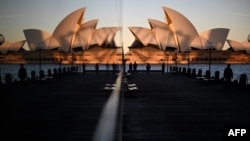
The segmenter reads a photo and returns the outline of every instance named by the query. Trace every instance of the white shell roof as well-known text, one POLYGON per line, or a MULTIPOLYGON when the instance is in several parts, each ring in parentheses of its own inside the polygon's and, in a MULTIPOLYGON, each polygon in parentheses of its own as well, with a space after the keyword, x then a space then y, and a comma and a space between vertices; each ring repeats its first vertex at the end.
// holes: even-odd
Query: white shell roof
POLYGON ((101 46, 104 42, 105 43, 113 42, 116 32, 121 28, 117 27, 107 27, 96 29, 97 24, 98 20, 96 19, 88 21, 89 22, 82 23, 83 15, 85 11, 86 8, 81 8, 79 9, 74 11, 65 17, 58 25, 55 29, 52 35, 48 32, 37 29, 28 29, 24 30, 24 34, 27 40, 30 50, 36 50, 38 46, 48 50, 60 47, 63 51, 68 52, 72 49, 76 48, 77 47, 82 47, 83 50, 88 49, 90 45, 97 44, 101 46))
POLYGON ((84 13, 86 8, 81 8, 75 11, 74 11, 64 18, 58 25, 54 31, 53 35, 52 35, 58 42, 62 50, 66 51, 64 52, 69 52, 71 48, 72 44, 72 43, 74 40, 76 31, 77 31, 82 23, 82 17, 84 13))
POLYGON ((250 43, 248 41, 240 42, 232 40, 227 40, 227 42, 231 48, 235 51, 247 51, 245 52, 250 53, 250 43))
POLYGON ((1 45, 0 46, 0 52, 3 54, 7 54, 9 50, 10 51, 17 52, 22 48, 23 48, 24 44, 25 44, 26 40, 21 40, 23 41, 18 41, 13 43, 8 41, 6 41, 1 45))
POLYGON ((178 12, 172 9, 167 7, 163 7, 163 9, 167 18, 167 24, 169 25, 170 29, 174 35, 174 39, 179 48, 180 51, 183 52, 187 51, 189 48, 192 42, 198 35, 198 33, 192 23, 184 16, 178 12))
MULTIPOLYGON (((210 42, 216 50, 222 50, 223 47, 227 38, 229 31, 229 29, 225 28, 213 28, 215 29, 211 29, 201 33, 200 36, 204 38, 210 42)), ((207 48, 206 46, 205 48, 207 48)))
POLYGON ((0 46, 0 52, 3 54, 7 54, 8 50, 9 47, 12 43, 8 41, 6 41, 1 45, 0 46))
MULTIPOLYGON (((27 41, 30 51, 35 51, 38 47, 39 46, 41 45, 41 42, 45 41, 45 39, 51 38, 51 34, 45 31, 43 31, 39 29, 26 29, 24 30, 23 31, 24 35, 27 41)), ((42 44, 46 47, 45 48, 48 46, 49 45, 44 43, 42 44), (47 46, 45 46, 46 44, 47 46)), ((48 42, 50 41, 46 41, 46 43, 48 42)))
POLYGON ((151 29, 149 29, 142 27, 129 27, 130 31, 132 32, 136 39, 140 41, 146 47, 149 43, 153 44, 158 45, 159 48, 164 50, 168 47, 172 47, 177 49, 181 52, 187 51, 191 47, 199 49, 206 49, 211 46, 217 50, 222 50, 228 35, 230 29, 224 28, 216 28, 208 30, 203 32, 199 35, 192 23, 184 16, 178 12, 172 9, 167 7, 163 7, 167 20, 166 23, 153 19, 148 19, 151 29))
POLYGON ((146 28, 142 27, 129 27, 130 31, 133 33, 137 40, 138 40, 145 46, 146 46, 150 44, 156 45, 157 43, 153 34, 151 30, 151 29, 146 28))
POLYGON ((23 47, 26 41, 27 40, 24 40, 20 41, 13 43, 9 46, 8 51, 12 51, 17 52, 23 47))

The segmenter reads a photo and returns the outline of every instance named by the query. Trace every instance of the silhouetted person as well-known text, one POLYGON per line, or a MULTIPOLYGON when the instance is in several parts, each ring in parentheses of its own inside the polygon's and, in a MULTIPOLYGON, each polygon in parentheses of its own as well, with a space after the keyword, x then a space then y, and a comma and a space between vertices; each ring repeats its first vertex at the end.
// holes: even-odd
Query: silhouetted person
POLYGON ((163 61, 162 66, 162 73, 165 73, 165 63, 163 61))
POLYGON ((110 71, 109 70, 109 63, 106 63, 106 72, 110 71))
POLYGON ((112 67, 113 69, 113 73, 115 73, 116 69, 116 65, 113 61, 112 67))
POLYGON ((150 69, 151 67, 149 63, 147 63, 146 68, 148 75, 150 71, 150 69))
POLYGON ((227 87, 230 86, 231 81, 233 77, 233 73, 231 67, 230 69, 230 64, 227 64, 227 66, 224 71, 224 78, 226 82, 226 85, 227 87))
POLYGON ((133 67, 135 73, 137 73, 137 64, 138 63, 134 62, 133 67))
POLYGON ((99 66, 97 62, 95 65, 96 74, 97 72, 98 74, 99 68, 99 66))
POLYGON ((82 65, 82 71, 84 75, 86 71, 86 66, 84 62, 82 65))
POLYGON ((22 63, 20 66, 20 68, 18 72, 18 76, 20 80, 21 83, 25 83, 24 82, 27 76, 27 72, 22 63))
POLYGON ((132 70, 132 63, 130 61, 129 68, 130 73, 132 70))

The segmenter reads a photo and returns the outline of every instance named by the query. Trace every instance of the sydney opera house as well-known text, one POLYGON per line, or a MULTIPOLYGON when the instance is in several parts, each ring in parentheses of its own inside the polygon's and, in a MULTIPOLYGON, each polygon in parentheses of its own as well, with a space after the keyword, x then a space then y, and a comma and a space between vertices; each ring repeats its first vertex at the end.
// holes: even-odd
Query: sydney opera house
POLYGON ((135 37, 135 40, 129 48, 130 52, 126 55, 130 62, 136 61, 142 63, 159 63, 168 61, 168 63, 204 63, 210 60, 214 63, 250 63, 250 41, 240 42, 227 39, 230 29, 224 28, 218 28, 210 29, 201 33, 198 33, 194 25, 184 16, 180 13, 172 9, 167 7, 163 7, 164 12, 166 17, 166 21, 162 22, 154 19, 148 19, 150 29, 142 27, 134 27, 136 26, 129 27, 129 29, 135 37), (225 43, 229 44, 230 48, 226 50, 223 49, 225 43))
MULTIPOLYGON (((142 27, 132 26, 128 28, 134 36, 135 38, 134 42, 129 46, 129 52, 124 55, 127 62, 148 63, 158 64, 163 62, 172 63, 204 63, 209 59, 216 63, 250 63, 250 41, 241 42, 227 39, 230 30, 226 28, 218 28, 210 29, 201 33, 198 33, 194 25, 184 16, 180 13, 167 7, 163 7, 166 18, 164 22, 153 19, 148 19, 150 29, 142 27), (226 43, 231 47, 225 51, 223 48, 226 43)), ((0 46, 0 61, 4 63, 36 63, 40 58, 45 63, 56 63, 60 62, 66 64, 71 63, 78 64, 87 63, 91 64, 98 63, 121 63, 122 59, 122 47, 118 47, 115 42, 116 33, 122 28, 120 27, 108 27, 96 28, 97 26, 98 20, 83 21, 83 16, 86 8, 81 8, 67 15, 57 26, 52 34, 39 29, 27 29, 23 30, 24 35, 26 40, 20 41, 13 43, 6 41, 0 46), (23 47, 26 42, 30 50, 23 49, 23 47)))

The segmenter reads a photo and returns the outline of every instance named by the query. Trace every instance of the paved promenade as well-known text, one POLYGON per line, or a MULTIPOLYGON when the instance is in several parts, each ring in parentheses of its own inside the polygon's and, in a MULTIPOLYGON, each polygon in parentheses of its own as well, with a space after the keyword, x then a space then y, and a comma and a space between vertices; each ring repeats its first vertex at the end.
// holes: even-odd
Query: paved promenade
POLYGON ((9 88, 2 91, 1 101, 2 105, 2 112, 1 127, 3 132, 2 141, 7 140, 13 141, 14 140, 20 139, 36 141, 40 140, 43 141, 80 141, 91 140, 98 120, 99 118, 104 104, 108 98, 107 94, 103 92, 104 83, 113 83, 116 77, 112 74, 100 74, 90 73, 85 75, 79 74, 65 76, 47 81, 35 82, 24 87, 17 86, 16 88, 9 88))
MULTIPOLYGON (((200 140, 207 141, 223 139, 223 129, 226 124, 250 124, 250 91, 233 88, 227 89, 224 86, 197 80, 183 76, 157 73, 146 74, 145 72, 140 72, 131 76, 128 80, 129 83, 136 83, 139 89, 134 95, 130 96, 125 92, 123 103, 123 141, 149 141, 157 141, 168 140, 173 141, 200 140)), ((1 141, 22 139, 29 140, 51 140, 56 141, 91 140, 104 104, 108 98, 108 93, 104 92, 103 88, 106 83, 114 83, 116 77, 111 73, 97 73, 89 72, 84 75, 80 74, 70 75, 42 82, 36 82, 23 86, 18 86, 1 90, 1 109, 2 113, 1 124, 1 130, 2 132, 1 141)))
POLYGON ((158 73, 152 73, 148 74, 144 73, 139 73, 131 77, 130 83, 136 83, 140 90, 137 92, 135 97, 127 98, 124 99, 124 140, 127 141, 142 141, 147 140, 154 141, 158 140, 181 141, 193 140, 202 141, 208 141, 223 140, 223 136, 224 126, 232 124, 245 125, 250 123, 250 92, 246 90, 242 90, 233 88, 227 89, 222 85, 201 81, 183 76, 173 75, 169 75, 158 73))

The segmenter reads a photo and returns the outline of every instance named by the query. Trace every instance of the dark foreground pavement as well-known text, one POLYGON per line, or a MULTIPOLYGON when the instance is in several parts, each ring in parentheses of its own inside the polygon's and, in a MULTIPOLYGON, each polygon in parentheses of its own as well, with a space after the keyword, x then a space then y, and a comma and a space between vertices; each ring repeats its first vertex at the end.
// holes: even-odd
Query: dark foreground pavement
POLYGON ((196 80, 192 78, 188 78, 183 76, 169 75, 163 75, 159 73, 153 73, 149 74, 143 73, 138 73, 131 78, 130 83, 135 83, 139 86, 139 91, 135 93, 134 97, 129 97, 124 99, 124 141, 133 141, 137 140, 144 141, 185 141, 189 140, 206 141, 224 140, 223 134, 225 126, 226 127, 233 124, 238 125, 250 125, 250 92, 246 90, 235 89, 233 88, 227 89, 222 85, 196 80))
POLYGON ((1 140, 4 141, 8 140, 11 141, 15 140, 50 141, 66 141, 91 140, 104 104, 109 97, 103 91, 104 83, 113 83, 115 79, 114 74, 100 74, 90 73, 85 75, 79 74, 65 76, 47 81, 39 82, 28 84, 24 87, 18 86, 14 88, 9 88, 2 91, 1 98, 1 140))
MULTIPOLYGON (((172 141, 201 140, 205 141, 218 140, 223 140, 224 127, 231 124, 246 125, 250 123, 250 93, 245 90, 236 89, 234 88, 226 89, 223 85, 219 85, 200 81, 182 76, 171 75, 158 73, 153 73, 147 74, 142 72, 134 75, 127 81, 130 83, 136 83, 139 89, 134 95, 130 96, 125 92, 123 103, 123 141, 130 141, 138 140, 143 141, 163 141, 167 140, 172 141)), ((82 140, 91 140, 104 104, 108 98, 108 94, 103 91, 103 88, 106 83, 113 83, 116 77, 110 73, 88 73, 84 75, 80 74, 71 75, 42 82, 43 83, 36 82, 22 87, 18 86, 2 90, 1 97, 1 140, 5 141, 8 140, 42 140, 46 141, 51 140, 65 141, 82 140)))

